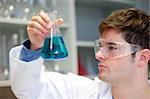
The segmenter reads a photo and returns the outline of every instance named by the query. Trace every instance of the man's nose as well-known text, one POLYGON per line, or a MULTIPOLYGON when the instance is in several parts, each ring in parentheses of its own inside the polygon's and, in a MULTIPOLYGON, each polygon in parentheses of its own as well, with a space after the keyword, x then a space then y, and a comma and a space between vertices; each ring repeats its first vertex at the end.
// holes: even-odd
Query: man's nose
POLYGON ((101 61, 105 59, 104 55, 102 54, 105 54, 101 52, 103 51, 99 50, 96 54, 95 52, 95 58, 99 61, 101 61))

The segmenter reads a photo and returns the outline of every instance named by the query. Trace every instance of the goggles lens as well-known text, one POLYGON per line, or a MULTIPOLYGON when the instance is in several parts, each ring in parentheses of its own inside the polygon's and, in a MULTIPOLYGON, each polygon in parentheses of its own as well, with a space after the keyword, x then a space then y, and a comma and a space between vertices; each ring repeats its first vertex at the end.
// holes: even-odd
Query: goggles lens
POLYGON ((132 54, 133 53, 134 53, 140 50, 142 48, 138 45, 130 44, 129 43, 117 42, 110 42, 103 39, 100 39, 95 41, 95 46, 94 50, 95 52, 95 56, 100 50, 101 52, 104 57, 108 57, 117 58, 132 54))

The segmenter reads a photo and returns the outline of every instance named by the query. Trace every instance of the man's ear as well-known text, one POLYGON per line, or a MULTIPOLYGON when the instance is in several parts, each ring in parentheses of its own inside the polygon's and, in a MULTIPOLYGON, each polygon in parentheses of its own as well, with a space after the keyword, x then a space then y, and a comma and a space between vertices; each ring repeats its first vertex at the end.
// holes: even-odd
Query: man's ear
POLYGON ((141 50, 140 58, 139 61, 141 65, 142 66, 146 64, 148 64, 148 62, 150 59, 150 50, 148 49, 145 49, 141 50))

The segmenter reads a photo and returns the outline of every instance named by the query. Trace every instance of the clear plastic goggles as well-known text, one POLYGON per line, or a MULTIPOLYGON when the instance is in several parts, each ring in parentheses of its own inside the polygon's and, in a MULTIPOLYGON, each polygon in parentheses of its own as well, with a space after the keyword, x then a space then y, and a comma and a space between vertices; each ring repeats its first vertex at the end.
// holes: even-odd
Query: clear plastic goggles
POLYGON ((105 58, 111 57, 112 58, 117 58, 129 55, 134 53, 140 50, 141 48, 142 50, 142 47, 138 45, 126 43, 120 42, 113 42, 107 41, 104 39, 99 39, 95 41, 95 45, 94 52, 95 50, 95 55, 100 51, 105 58))

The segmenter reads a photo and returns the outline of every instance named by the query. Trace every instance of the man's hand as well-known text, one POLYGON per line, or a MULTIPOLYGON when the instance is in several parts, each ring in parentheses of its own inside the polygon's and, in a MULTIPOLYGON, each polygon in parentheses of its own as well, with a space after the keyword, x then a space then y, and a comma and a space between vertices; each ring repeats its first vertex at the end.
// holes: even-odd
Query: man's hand
MULTIPOLYGON (((36 50, 42 47, 44 42, 45 37, 51 32, 49 32, 51 27, 52 22, 51 24, 50 21, 50 20, 48 16, 45 12, 41 11, 43 12, 41 12, 37 15, 32 17, 32 19, 33 20, 29 21, 27 28, 28 37, 29 37, 31 43, 30 48, 32 50, 36 50)), ((56 21, 56 25, 61 26, 59 25, 63 24, 64 20, 62 18, 58 18, 56 21)))

